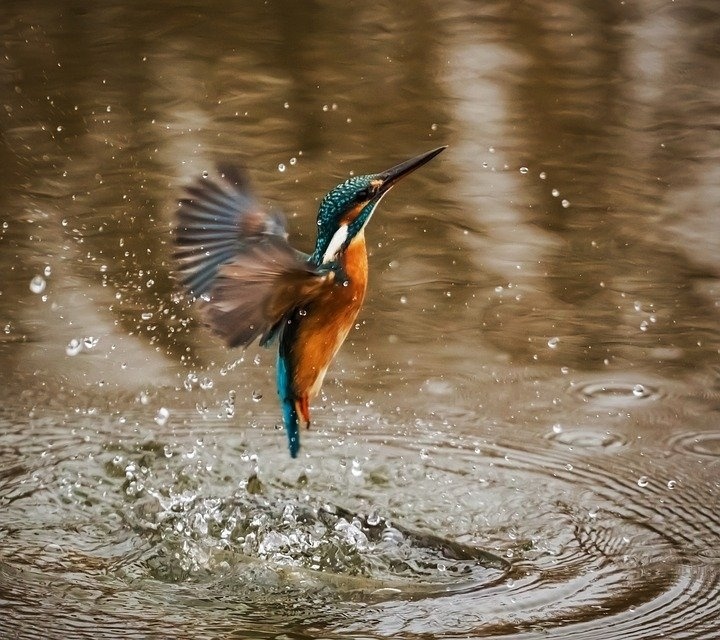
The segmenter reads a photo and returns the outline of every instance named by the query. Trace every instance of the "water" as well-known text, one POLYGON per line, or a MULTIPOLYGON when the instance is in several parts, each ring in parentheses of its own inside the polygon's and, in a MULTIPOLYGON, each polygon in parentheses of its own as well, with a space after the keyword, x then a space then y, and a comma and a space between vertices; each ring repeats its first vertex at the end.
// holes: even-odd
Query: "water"
POLYGON ((720 613, 720 431, 716 423, 720 396, 720 232, 718 228, 718 10, 714 3, 475 3, 456 1, 436 5, 348 3, 341 8, 290 2, 153 6, 37 3, 1 12, 3 78, 0 202, 0 636, 19 638, 360 638, 716 638, 720 613), (230 353, 210 337, 172 282, 169 228, 183 183, 211 171, 217 159, 246 161, 263 204, 284 209, 295 246, 311 249, 318 198, 348 175, 379 170, 442 143, 451 147, 386 197, 368 229, 371 287, 358 323, 330 371, 298 460, 289 459, 272 382, 274 355, 257 347, 230 353))

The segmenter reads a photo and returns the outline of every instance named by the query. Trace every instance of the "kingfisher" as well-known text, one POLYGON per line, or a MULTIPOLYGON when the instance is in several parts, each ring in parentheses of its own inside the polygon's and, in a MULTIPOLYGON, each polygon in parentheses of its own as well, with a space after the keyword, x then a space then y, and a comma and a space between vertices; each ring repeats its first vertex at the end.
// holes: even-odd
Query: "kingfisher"
POLYGON ((228 347, 248 346, 259 338, 260 346, 278 345, 276 382, 291 457, 297 457, 300 447, 300 426, 310 427, 310 401, 318 395, 329 365, 346 338, 363 303, 368 281, 368 264, 364 230, 379 203, 397 182, 435 157, 447 147, 442 146, 419 155, 379 173, 351 177, 324 195, 317 212, 317 238, 311 256, 291 247, 281 214, 264 211, 253 196, 247 172, 238 166, 219 164, 216 180, 205 174, 185 189, 187 196, 179 201, 174 232, 176 274, 193 300, 198 300, 204 320, 228 347))

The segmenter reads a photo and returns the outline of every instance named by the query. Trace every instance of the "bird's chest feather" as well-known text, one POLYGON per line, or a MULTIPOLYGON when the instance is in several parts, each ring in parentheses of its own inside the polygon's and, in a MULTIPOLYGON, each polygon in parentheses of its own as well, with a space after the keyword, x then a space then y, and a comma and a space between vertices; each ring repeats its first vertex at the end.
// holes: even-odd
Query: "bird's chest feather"
POLYGON ((342 256, 342 268, 345 276, 339 274, 334 284, 326 293, 300 312, 296 340, 292 350, 293 371, 292 375, 294 388, 297 396, 306 395, 312 398, 318 393, 326 371, 332 359, 339 349, 353 325, 363 302, 367 286, 367 256, 364 238, 361 232, 351 243, 342 256))

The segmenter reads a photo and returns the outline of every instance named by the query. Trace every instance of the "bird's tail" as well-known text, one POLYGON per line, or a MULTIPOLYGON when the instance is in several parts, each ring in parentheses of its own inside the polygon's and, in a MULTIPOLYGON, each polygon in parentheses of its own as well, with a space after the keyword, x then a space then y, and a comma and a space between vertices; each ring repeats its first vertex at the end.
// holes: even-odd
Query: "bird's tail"
POLYGON ((279 350, 277 362, 277 388, 280 399, 282 405, 284 424, 288 440, 290 454, 292 458, 296 458, 300 448, 300 435, 299 418, 295 400, 292 391, 292 386, 287 366, 286 359, 281 350, 279 350))
POLYGON ((289 451, 292 458, 296 458, 300 448, 300 434, 298 414, 296 408, 294 400, 290 398, 281 400, 283 410, 284 424, 288 439, 289 451))

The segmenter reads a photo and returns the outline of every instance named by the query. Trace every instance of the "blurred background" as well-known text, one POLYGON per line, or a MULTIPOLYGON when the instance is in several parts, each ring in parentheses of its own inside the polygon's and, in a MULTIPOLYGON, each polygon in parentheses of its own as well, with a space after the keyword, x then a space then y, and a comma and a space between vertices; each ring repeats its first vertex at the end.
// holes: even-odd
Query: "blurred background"
POLYGON ((720 10, 713 0, 597 2, 266 2, 5 2, 0 9, 0 371, 0 630, 9 637, 374 637, 713 638, 717 632, 719 584, 720 372, 720 10), (206 331, 172 279, 171 227, 183 186, 222 160, 246 164, 262 205, 285 212, 293 245, 312 250, 318 199, 349 175, 376 172, 443 143, 451 147, 386 197, 367 229, 371 286, 357 325, 329 372, 298 462, 289 460, 274 393, 274 352, 257 347, 229 352, 206 331))

